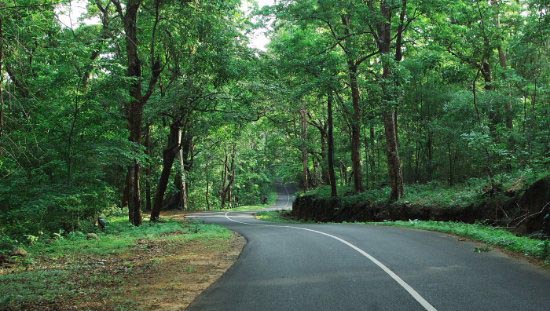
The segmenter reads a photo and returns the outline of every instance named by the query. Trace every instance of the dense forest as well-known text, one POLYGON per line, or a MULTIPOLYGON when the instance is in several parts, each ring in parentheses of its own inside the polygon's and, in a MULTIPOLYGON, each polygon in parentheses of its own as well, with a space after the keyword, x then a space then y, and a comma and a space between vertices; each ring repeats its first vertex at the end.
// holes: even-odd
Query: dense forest
POLYGON ((237 0, 115 0, 75 1, 84 6, 84 14, 70 26, 61 21, 60 14, 72 1, 29 0, 0 0, 0 232, 5 238, 81 229, 91 225, 102 213, 125 208, 133 225, 141 225, 145 213, 157 221, 161 209, 168 207, 204 210, 234 207, 264 201, 274 182, 298 182, 303 189, 328 188, 332 197, 385 188, 383 200, 398 201, 412 188, 427 184, 437 197, 439 189, 457 189, 475 185, 480 192, 500 192, 504 184, 533 181, 548 174, 550 147, 550 6, 549 0, 345 0, 281 0, 268 7, 237 0), (265 50, 250 47, 253 29, 268 29, 271 41, 265 50))

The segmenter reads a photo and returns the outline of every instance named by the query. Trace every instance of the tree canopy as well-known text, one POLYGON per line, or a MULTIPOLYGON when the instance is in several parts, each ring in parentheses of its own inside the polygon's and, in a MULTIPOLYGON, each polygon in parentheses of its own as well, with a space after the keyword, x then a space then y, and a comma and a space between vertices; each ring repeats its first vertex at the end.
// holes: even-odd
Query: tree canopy
POLYGON ((204 210, 258 203, 269 194, 274 182, 295 182, 305 189, 328 185, 333 195, 389 187, 388 200, 398 200, 407 191, 407 184, 436 183, 443 187, 466 183, 473 178, 486 180, 491 189, 507 176, 548 172, 550 148, 550 3, 546 0, 482 0, 466 1, 430 0, 282 0, 265 7, 252 6, 251 13, 240 0, 101 0, 77 1, 83 8, 82 22, 64 26, 60 19, 71 0, 0 0, 0 223, 0 234, 11 236, 61 230, 71 231, 90 225, 102 213, 111 209, 127 208, 131 224, 141 225, 144 211, 157 221, 161 209, 169 207, 204 210), (258 27, 268 28, 271 41, 265 51, 251 48, 249 32, 258 27))

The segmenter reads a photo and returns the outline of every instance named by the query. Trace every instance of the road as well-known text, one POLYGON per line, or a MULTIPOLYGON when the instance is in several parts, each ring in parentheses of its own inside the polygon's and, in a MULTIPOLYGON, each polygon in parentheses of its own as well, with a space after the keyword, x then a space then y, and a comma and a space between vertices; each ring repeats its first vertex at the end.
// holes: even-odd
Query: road
MULTIPOLYGON (((472 242, 460 241, 455 237, 439 233, 391 227, 354 224, 273 224, 254 219, 252 212, 194 214, 193 216, 206 222, 220 224, 243 235, 247 240, 247 244, 238 260, 228 272, 194 301, 187 310, 228 310, 235 311, 302 310, 346 310, 499 310, 550 310, 550 272, 520 259, 513 258, 496 250, 480 253, 473 252, 478 245, 472 242)), ((290 196, 281 194, 274 209, 289 209, 290 196)))

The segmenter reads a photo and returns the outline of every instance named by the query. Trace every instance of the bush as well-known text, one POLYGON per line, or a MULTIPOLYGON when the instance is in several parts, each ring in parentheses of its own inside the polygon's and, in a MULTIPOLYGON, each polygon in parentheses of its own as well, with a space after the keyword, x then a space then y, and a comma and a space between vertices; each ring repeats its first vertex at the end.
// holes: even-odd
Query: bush
POLYGON ((80 229, 90 230, 97 216, 111 204, 113 191, 106 187, 101 187, 89 189, 83 188, 74 188, 69 191, 59 191, 63 188, 47 187, 38 191, 7 197, 0 201, 4 210, 0 215, 0 219, 4 234, 20 241, 25 241, 24 237, 29 235, 38 236, 42 232, 69 232, 80 229))

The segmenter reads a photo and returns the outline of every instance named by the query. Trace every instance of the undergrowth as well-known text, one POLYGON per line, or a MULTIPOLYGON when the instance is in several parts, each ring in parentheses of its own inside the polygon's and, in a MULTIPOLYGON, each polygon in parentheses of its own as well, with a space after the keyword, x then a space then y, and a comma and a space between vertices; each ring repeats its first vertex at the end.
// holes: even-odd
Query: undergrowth
MULTIPOLYGON (((485 178, 471 178, 464 182, 451 186, 438 182, 433 182, 425 184, 406 184, 404 196, 395 203, 409 204, 423 206, 432 206, 452 208, 453 207, 466 207, 484 200, 484 195, 490 187, 489 181, 485 178)), ((499 189, 503 192, 514 193, 518 193, 525 190, 526 188, 537 180, 547 176, 549 172, 529 169, 507 174, 500 174, 494 177, 494 182, 499 189)), ((390 193, 390 187, 385 187, 374 189, 370 189, 358 194, 353 193, 351 186, 338 186, 338 198, 345 204, 353 204, 365 202, 376 203, 387 203, 390 193)), ((299 195, 311 195, 323 198, 328 198, 331 194, 329 186, 322 186, 299 195)))

